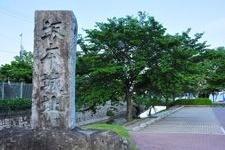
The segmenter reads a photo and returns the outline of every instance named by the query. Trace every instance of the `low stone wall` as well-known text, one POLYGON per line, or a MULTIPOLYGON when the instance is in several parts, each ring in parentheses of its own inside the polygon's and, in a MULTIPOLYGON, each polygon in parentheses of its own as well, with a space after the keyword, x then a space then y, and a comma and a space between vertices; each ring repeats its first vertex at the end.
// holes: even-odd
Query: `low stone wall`
POLYGON ((126 113, 126 103, 122 103, 117 105, 113 105, 109 102, 108 102, 103 106, 101 106, 97 107, 97 109, 96 113, 91 112, 93 111, 77 112, 76 115, 76 121, 78 126, 91 123, 96 122, 107 120, 110 118, 110 117, 106 115, 107 111, 110 110, 116 110, 112 112, 116 113, 115 114, 115 116, 117 116, 126 113))
POLYGON ((5 118, 0 119, 0 130, 4 129, 5 128, 17 127, 30 128, 30 115, 26 115, 28 116, 20 116, 5 118))
MULTIPOLYGON (((110 109, 114 109, 117 111, 114 111, 116 116, 126 113, 126 105, 124 104, 122 104, 114 106, 109 102, 107 104, 103 106, 99 106, 96 113, 94 113, 91 111, 81 112, 77 112, 76 115, 76 120, 77 126, 81 126, 83 125, 92 123, 97 122, 106 121, 110 119, 110 117, 106 115, 106 112, 110 109)), ((17 127, 30 128, 30 118, 31 120, 30 114, 26 114, 28 115, 13 116, 9 116, 4 118, 0 118, 0 130, 4 129, 5 128, 17 127)))

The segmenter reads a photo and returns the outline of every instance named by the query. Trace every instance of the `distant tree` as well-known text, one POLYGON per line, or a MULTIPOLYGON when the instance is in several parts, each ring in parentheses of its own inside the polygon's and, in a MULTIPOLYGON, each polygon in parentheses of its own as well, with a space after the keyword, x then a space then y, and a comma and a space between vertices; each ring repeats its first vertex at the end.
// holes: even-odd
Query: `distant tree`
POLYGON ((202 88, 202 93, 207 93, 208 96, 211 92, 224 90, 225 88, 225 47, 217 47, 219 48, 209 50, 204 54, 204 58, 205 60, 204 65, 207 67, 205 79, 205 86, 203 90, 202 88))
POLYGON ((31 83, 32 81, 32 73, 33 57, 31 52, 24 51, 23 57, 15 56, 14 60, 9 64, 2 65, 0 68, 0 79, 3 80, 8 80, 16 82, 24 82, 31 83))
POLYGON ((202 55, 201 54, 205 52, 205 48, 207 47, 206 42, 199 42, 203 34, 198 32, 193 39, 189 35, 190 29, 189 29, 181 34, 177 34, 173 36, 169 35, 166 36, 163 41, 164 47, 164 52, 162 56, 158 60, 158 68, 151 72, 150 77, 154 85, 161 93, 165 100, 166 104, 168 104, 169 99, 174 100, 176 96, 181 95, 186 92, 191 93, 196 93, 195 89, 197 88, 201 75, 201 65, 198 64, 202 61, 198 58, 202 55))
POLYGON ((149 70, 145 70, 145 76, 142 77, 136 87, 136 95, 146 99, 140 103, 147 105, 155 105, 152 103, 163 103, 168 106, 170 100, 174 100, 176 96, 180 96, 187 92, 191 93, 195 93, 198 86, 198 83, 201 78, 203 74, 201 64, 200 65, 201 60, 199 57, 204 53, 207 46, 205 42, 199 42, 199 40, 203 34, 195 34, 194 39, 189 36, 190 29, 186 30, 188 31, 181 33, 183 34, 169 35, 164 36, 161 40, 161 45, 162 51, 160 56, 157 60, 156 66, 149 70))

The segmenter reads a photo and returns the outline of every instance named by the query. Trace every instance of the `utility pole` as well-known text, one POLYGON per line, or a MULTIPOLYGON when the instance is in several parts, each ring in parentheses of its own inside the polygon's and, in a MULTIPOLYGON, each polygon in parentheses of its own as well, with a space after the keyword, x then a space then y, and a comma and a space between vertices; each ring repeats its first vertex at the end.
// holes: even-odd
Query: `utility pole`
POLYGON ((24 48, 22 42, 23 34, 22 33, 18 36, 20 36, 20 59, 23 59, 24 55, 24 48))

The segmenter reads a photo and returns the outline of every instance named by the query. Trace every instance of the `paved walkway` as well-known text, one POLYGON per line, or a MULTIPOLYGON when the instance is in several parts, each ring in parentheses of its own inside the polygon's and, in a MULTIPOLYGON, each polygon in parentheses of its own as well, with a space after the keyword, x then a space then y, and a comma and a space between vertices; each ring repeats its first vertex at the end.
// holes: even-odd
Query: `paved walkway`
POLYGON ((137 144, 140 150, 225 150, 225 133, 224 129, 225 125, 225 108, 217 107, 218 108, 202 107, 186 107, 176 112, 161 120, 149 125, 141 130, 135 132, 131 131, 130 132, 137 144))

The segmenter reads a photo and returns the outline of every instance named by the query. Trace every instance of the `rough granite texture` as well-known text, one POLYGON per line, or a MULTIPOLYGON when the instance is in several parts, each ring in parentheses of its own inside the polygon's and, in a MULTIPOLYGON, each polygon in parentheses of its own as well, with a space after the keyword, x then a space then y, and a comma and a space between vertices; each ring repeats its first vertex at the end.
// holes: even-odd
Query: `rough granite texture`
POLYGON ((69 129, 73 129, 75 126, 75 74, 76 50, 77 28, 77 24, 76 19, 72 11, 36 11, 35 14, 34 45, 33 87, 32 102, 32 116, 31 125, 33 129, 48 129, 52 128, 69 129))
POLYGON ((36 130, 17 128, 13 128, 9 129, 5 129, 1 131, 0 138, 0 150, 127 150, 129 147, 127 142, 121 138, 115 133, 111 131, 95 130, 89 130, 75 129, 70 131, 62 130, 36 130))

